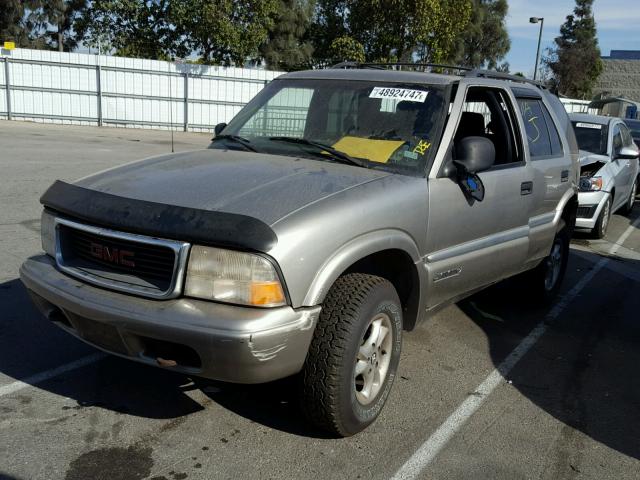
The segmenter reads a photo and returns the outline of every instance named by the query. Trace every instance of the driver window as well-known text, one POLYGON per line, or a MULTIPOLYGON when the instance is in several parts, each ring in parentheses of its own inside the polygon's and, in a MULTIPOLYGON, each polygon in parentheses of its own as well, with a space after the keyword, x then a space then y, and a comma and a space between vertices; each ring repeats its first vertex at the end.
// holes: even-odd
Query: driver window
POLYGON ((462 113, 454 139, 454 144, 469 136, 479 136, 489 139, 494 145, 496 153, 495 165, 505 165, 521 161, 519 144, 515 140, 514 116, 510 101, 503 90, 478 87, 470 87, 467 93, 462 113))

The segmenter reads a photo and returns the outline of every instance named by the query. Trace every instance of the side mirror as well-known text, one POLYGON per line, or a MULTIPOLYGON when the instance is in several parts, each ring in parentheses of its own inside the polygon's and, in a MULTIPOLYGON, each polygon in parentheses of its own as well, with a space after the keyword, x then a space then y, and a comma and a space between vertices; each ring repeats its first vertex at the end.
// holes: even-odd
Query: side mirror
POLYGON ((487 170, 492 167, 495 162, 496 153, 494 143, 485 137, 471 136, 460 139, 456 145, 456 160, 453 160, 457 167, 462 167, 466 172, 475 174, 487 170))
POLYGON ((491 141, 483 137, 470 136, 463 138, 455 144, 457 158, 453 162, 456 168, 456 180, 471 206, 473 200, 480 201, 484 200, 485 192, 484 185, 477 173, 487 170, 493 166, 495 159, 495 146, 491 141))
POLYGON ((214 128, 214 132, 215 136, 217 136, 221 134, 221 133, 227 125, 226 123, 218 123, 214 128))
POLYGON ((634 147, 627 146, 621 148, 616 154, 614 159, 625 159, 632 160, 636 159, 640 156, 640 152, 634 147))

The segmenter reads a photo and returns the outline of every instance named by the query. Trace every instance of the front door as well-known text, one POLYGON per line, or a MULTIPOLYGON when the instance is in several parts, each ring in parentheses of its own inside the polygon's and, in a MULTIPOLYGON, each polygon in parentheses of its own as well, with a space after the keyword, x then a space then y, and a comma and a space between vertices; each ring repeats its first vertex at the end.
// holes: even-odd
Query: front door
POLYGON ((532 191, 532 173, 525 160, 524 150, 518 133, 515 108, 511 96, 502 89, 483 87, 468 87, 463 109, 450 150, 449 164, 455 157, 456 143, 467 136, 482 136, 492 141, 496 149, 496 160, 492 169, 478 174, 484 186, 485 196, 483 201, 469 200, 455 181, 444 174, 429 180, 429 215, 427 233, 428 256, 425 261, 430 280, 427 295, 429 308, 514 274, 525 262, 529 246, 528 238, 532 191))

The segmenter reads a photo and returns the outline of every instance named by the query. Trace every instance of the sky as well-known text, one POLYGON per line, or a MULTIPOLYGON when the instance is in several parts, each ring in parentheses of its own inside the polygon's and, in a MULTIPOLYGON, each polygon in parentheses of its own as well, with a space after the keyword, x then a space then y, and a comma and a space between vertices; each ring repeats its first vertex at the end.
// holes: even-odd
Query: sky
MULTIPOLYGON (((509 8, 507 19, 507 27, 511 40, 511 49, 506 58, 510 65, 511 72, 522 72, 531 77, 533 73, 540 24, 529 24, 529 17, 544 17, 544 28, 542 36, 541 55, 543 55, 546 48, 553 46, 553 39, 559 35, 559 30, 567 15, 573 12, 576 0, 508 0, 509 8)), ((611 50, 640 50, 640 0, 595 0, 593 9, 596 22, 599 45, 603 56, 608 56, 611 50)))

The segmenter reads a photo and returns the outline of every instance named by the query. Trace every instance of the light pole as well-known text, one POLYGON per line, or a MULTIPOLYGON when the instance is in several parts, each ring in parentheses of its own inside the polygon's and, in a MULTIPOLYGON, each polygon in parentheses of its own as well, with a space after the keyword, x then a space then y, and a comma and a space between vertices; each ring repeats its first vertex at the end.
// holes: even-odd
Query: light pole
POLYGON ((533 76, 533 80, 536 80, 537 76, 538 66, 540 53, 541 39, 543 29, 544 21, 544 17, 530 17, 529 22, 533 24, 540 23, 540 26, 538 42, 534 72, 533 76))

